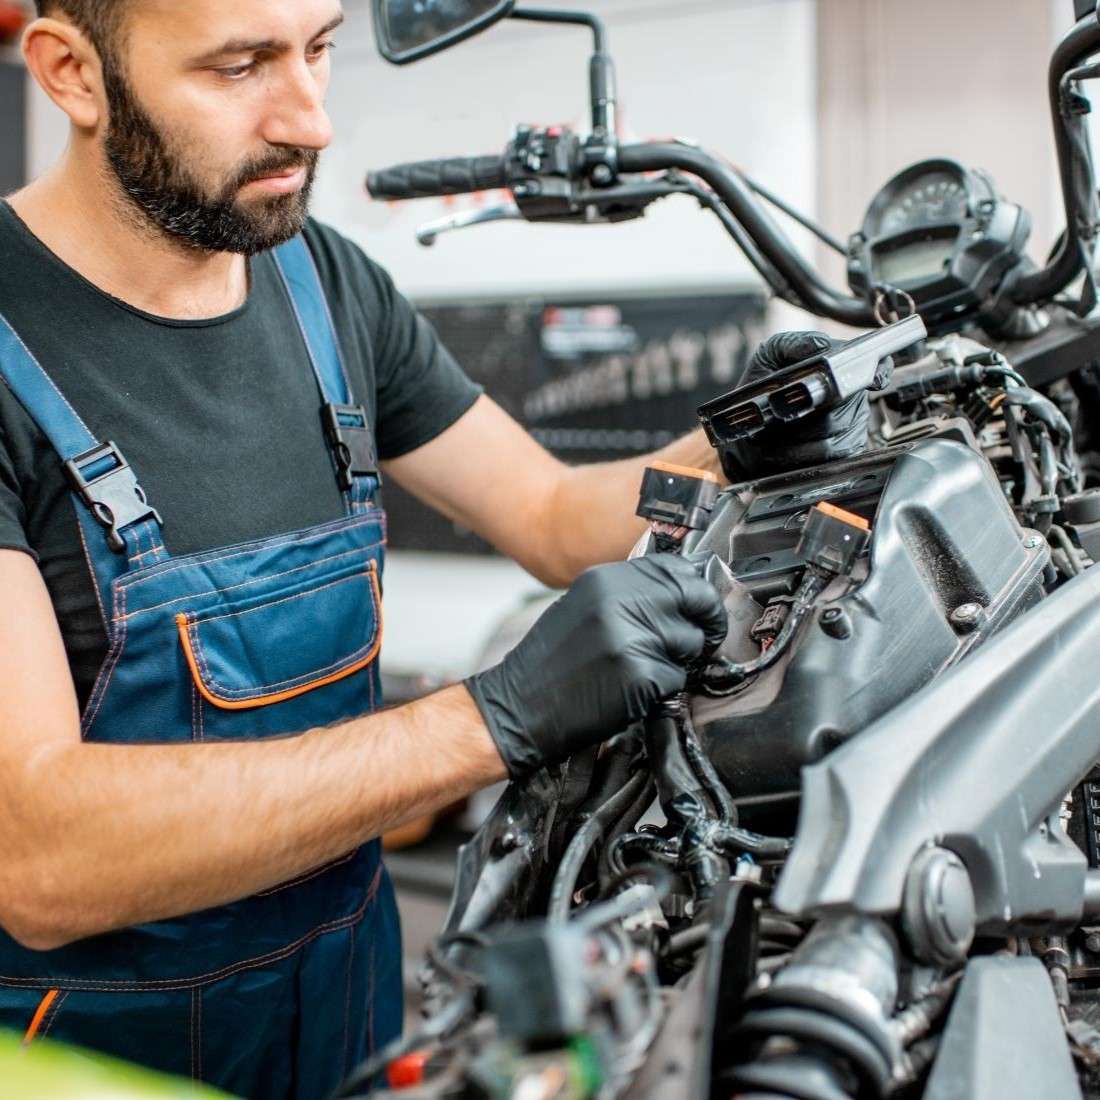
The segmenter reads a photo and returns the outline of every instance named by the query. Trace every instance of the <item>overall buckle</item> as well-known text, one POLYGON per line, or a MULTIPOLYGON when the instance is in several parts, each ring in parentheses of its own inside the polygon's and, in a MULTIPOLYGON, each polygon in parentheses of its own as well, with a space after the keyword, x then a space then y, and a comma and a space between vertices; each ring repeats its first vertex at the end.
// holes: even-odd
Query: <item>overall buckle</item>
POLYGON ((64 463, 65 472, 75 491, 89 508, 95 518, 108 532, 107 541, 111 550, 120 553, 125 550, 125 543, 120 534, 121 530, 145 519, 152 518, 162 523, 159 513, 149 505, 146 497, 133 472, 115 443, 108 441, 64 463), (95 468, 112 459, 115 467, 99 473, 95 468))
POLYGON ((333 451, 337 467, 339 485, 342 490, 350 490, 357 476, 377 476, 378 466, 373 437, 364 406, 328 404, 322 406, 322 418, 326 438, 333 451))

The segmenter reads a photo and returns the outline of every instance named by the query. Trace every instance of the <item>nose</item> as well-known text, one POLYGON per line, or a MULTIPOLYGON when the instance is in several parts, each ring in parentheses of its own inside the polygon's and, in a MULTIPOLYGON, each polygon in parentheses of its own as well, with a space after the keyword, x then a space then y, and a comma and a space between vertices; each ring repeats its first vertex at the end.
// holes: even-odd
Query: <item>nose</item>
POLYGON ((322 150, 331 143, 333 135, 332 125, 324 106, 325 87, 316 73, 303 63, 290 67, 285 78, 272 89, 272 104, 264 123, 262 136, 270 144, 322 150))

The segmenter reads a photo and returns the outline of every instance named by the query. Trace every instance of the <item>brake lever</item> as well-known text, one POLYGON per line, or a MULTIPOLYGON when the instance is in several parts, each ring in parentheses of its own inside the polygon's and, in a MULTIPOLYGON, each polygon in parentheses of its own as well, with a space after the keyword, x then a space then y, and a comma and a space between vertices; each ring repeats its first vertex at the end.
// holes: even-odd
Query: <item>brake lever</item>
POLYGON ((439 236, 446 233, 494 221, 511 220, 524 220, 523 214, 514 202, 509 201, 478 209, 462 211, 424 224, 416 230, 416 238, 419 244, 425 247, 431 247, 439 236))

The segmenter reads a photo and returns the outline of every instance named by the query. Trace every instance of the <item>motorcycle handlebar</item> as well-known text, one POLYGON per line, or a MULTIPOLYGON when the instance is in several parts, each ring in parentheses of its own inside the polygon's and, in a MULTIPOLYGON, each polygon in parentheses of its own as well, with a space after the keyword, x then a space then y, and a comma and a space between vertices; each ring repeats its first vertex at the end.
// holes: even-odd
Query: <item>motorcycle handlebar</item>
POLYGON ((796 298, 799 304, 816 315, 858 327, 876 327, 878 323, 871 306, 863 299, 839 293, 827 285, 793 248, 786 236, 762 206, 743 179, 734 169, 694 146, 676 142, 629 145, 619 149, 619 167, 623 172, 637 173, 678 169, 696 175, 710 186, 750 239, 756 252, 773 269, 766 277, 780 295, 786 298, 796 298), (774 283, 777 276, 782 285, 774 283))
POLYGON ((507 187, 507 180, 504 157, 498 155, 448 158, 413 162, 395 166, 370 173, 367 178, 367 190, 374 199, 397 200, 453 195, 507 187))

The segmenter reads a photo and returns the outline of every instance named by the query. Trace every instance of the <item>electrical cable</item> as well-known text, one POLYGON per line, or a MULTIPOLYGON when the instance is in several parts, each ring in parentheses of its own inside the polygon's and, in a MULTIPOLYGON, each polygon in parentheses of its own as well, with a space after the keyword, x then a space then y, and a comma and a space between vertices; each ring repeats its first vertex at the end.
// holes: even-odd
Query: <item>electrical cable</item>
POLYGON ((769 190, 742 172, 742 177, 752 191, 802 226, 833 250, 847 258, 848 250, 841 241, 769 190))
POLYGON ((547 910, 547 919, 552 922, 560 922, 568 919, 573 896, 580 873, 591 850, 604 834, 609 825, 621 815, 640 795, 642 791, 652 780, 647 773, 639 771, 581 826, 566 849, 554 878, 547 910))
POLYGON ((1072 576, 1080 575, 1085 570, 1078 557, 1077 551, 1065 529, 1059 525, 1053 523, 1048 533, 1048 538, 1053 537, 1063 551, 1067 560, 1067 567, 1072 576))

